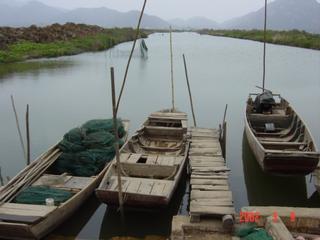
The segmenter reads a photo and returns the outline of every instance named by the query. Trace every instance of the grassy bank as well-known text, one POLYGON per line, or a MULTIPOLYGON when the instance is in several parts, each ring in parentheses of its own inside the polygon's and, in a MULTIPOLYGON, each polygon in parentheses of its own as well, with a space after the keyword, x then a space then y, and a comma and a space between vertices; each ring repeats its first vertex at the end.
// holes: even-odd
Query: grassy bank
MULTIPOLYGON (((268 43, 283 45, 298 47, 312 49, 320 50, 320 34, 312 34, 302 31, 295 30, 289 31, 276 31, 268 30, 266 39, 268 43)), ((251 40, 263 42, 264 38, 264 32, 260 30, 202 30, 198 32, 201 34, 206 34, 216 36, 220 36, 251 40)))
MULTIPOLYGON (((70 39, 64 40, 45 42, 39 42, 22 40, 11 44, 7 44, 5 48, 0 49, 0 63, 6 63, 22 61, 24 60, 37 58, 48 57, 48 58, 68 55, 72 55, 84 52, 91 51, 99 51, 110 48, 119 43, 133 40, 135 35, 135 31, 133 29, 126 28, 122 29, 106 29, 97 33, 86 36, 78 36, 70 39)), ((143 34, 141 35, 144 37, 147 35, 143 34)))

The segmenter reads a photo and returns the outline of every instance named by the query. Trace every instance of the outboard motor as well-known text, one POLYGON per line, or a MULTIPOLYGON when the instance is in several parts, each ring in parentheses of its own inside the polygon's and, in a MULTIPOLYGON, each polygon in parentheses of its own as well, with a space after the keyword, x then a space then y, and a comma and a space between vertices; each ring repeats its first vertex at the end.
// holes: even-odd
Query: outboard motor
POLYGON ((275 100, 274 100, 272 92, 268 90, 265 90, 264 92, 256 96, 254 103, 254 107, 257 113, 272 112, 272 108, 275 104, 275 100))

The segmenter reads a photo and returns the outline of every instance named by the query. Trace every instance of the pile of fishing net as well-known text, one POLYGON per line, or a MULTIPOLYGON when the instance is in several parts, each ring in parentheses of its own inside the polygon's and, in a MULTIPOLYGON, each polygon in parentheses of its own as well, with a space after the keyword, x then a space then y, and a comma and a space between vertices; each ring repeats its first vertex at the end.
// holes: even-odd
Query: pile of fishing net
POLYGON ((247 224, 242 224, 236 228, 235 233, 235 235, 241 238, 241 240, 273 240, 273 238, 264 230, 266 229, 259 228, 258 229, 256 224, 249 223, 245 223, 247 224))
MULTIPOLYGON (((104 167, 106 163, 113 159, 115 152, 114 144, 115 140, 113 124, 113 119, 102 119, 100 120, 91 120, 87 122, 80 127, 72 129, 64 135, 63 139, 58 146, 62 153, 61 155, 50 169, 56 174, 68 173, 71 175, 76 176, 89 177, 98 174, 104 167)), ((122 121, 118 118, 117 123, 119 139, 125 136, 126 133, 122 121)), ((119 145, 123 146, 123 141, 120 139, 119 145)))
POLYGON ((46 205, 46 198, 50 198, 54 199, 54 205, 58 205, 66 201, 73 196, 73 193, 72 193, 68 191, 54 188, 46 186, 30 186, 24 190, 15 198, 13 202, 23 204, 29 204, 46 205))

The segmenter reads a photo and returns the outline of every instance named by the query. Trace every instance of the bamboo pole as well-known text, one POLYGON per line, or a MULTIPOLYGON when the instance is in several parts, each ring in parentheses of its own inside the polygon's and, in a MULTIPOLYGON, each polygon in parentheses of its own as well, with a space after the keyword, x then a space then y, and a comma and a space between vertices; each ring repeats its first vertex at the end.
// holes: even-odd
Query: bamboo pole
POLYGON ((21 146, 23 151, 24 157, 27 161, 27 156, 24 143, 21 132, 19 121, 16 109, 13 95, 11 95, 11 99, 12 107, 14 112, 16 123, 17 128, 19 136, 21 146))
POLYGON ((30 152, 30 135, 29 120, 29 104, 27 104, 26 115, 26 132, 27 148, 27 165, 31 164, 30 163, 30 157, 31 159, 30 152))
POLYGON ((191 91, 189 80, 187 67, 185 55, 183 53, 183 57, 185 72, 186 78, 188 89, 189 94, 190 102, 192 113, 193 116, 194 126, 197 127, 196 120, 195 116, 193 103, 191 91))
POLYGON ((123 92, 127 77, 130 65, 133 54, 136 44, 138 38, 140 33, 140 27, 142 19, 144 12, 146 6, 147 0, 144 0, 144 2, 140 15, 137 26, 135 38, 133 44, 129 57, 126 68, 124 77, 121 88, 120 92, 116 105, 116 112, 118 112, 119 107, 121 98, 123 93, 123 92))
POLYGON ((172 37, 172 29, 170 25, 170 54, 171 70, 171 82, 172 98, 172 111, 173 113, 175 109, 174 94, 174 87, 173 70, 173 54, 172 37))
POLYGON ((0 169, 0 186, 3 186, 4 185, 4 181, 2 175, 1 166, 0 169))
POLYGON ((116 103, 115 88, 115 84, 114 69, 115 68, 111 67, 111 83, 112 97, 113 117, 113 121, 115 137, 115 149, 116 153, 117 169, 118 190, 119 206, 122 217, 123 215, 123 195, 122 190, 121 171, 119 147, 119 139, 117 125, 117 114, 116 103))
POLYGON ((263 82, 262 89, 264 93, 265 88, 265 84, 266 68, 266 37, 267 21, 267 0, 265 0, 265 9, 264 26, 264 37, 263 58, 263 82))

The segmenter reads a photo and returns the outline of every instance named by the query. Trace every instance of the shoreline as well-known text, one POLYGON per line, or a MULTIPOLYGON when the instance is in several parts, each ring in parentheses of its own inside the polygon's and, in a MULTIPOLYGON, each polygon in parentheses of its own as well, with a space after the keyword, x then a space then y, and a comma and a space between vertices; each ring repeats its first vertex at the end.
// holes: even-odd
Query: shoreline
MULTIPOLYGON (((267 30, 267 36, 266 43, 284 46, 295 47, 314 50, 320 50, 320 34, 313 34, 301 31, 296 30, 288 31, 279 31, 267 30)), ((263 42, 263 30, 209 30, 205 29, 205 30, 194 31, 202 35, 206 35, 220 37, 227 37, 237 39, 250 40, 258 42, 263 42)))
MULTIPOLYGON (((109 49, 121 43, 134 40, 135 34, 135 30, 131 28, 117 28, 107 29, 93 26, 78 24, 68 24, 62 25, 57 24, 42 28, 32 26, 28 28, 1 28, 8 31, 0 36, 4 40, 0 49, 0 65, 9 63, 22 62, 28 60, 43 58, 50 58, 75 55, 86 52, 95 52, 109 49)), ((140 34, 142 38, 146 37, 149 35, 142 30, 140 34)))

